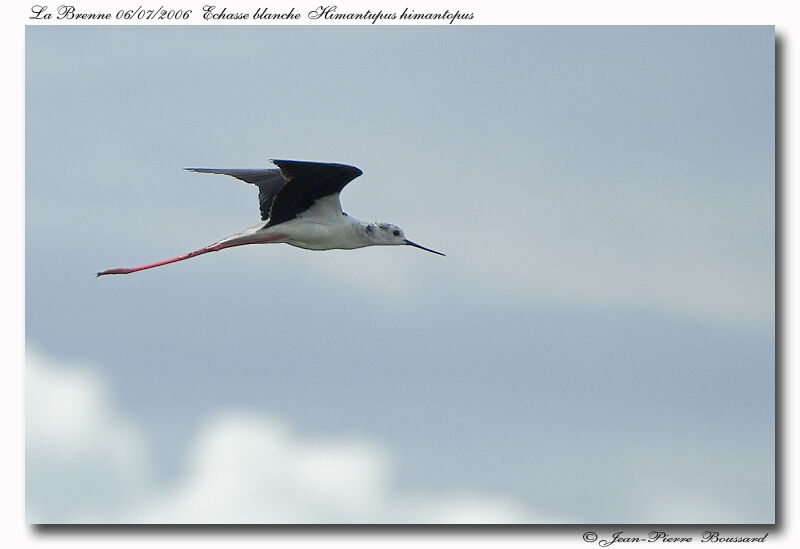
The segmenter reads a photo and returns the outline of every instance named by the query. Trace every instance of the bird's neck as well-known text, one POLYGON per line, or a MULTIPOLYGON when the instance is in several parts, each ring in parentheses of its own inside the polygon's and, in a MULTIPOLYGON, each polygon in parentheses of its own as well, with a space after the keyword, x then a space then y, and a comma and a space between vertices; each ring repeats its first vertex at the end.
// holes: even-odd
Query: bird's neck
POLYGON ((363 242, 363 246, 373 245, 376 242, 370 237, 376 234, 376 223, 368 223, 357 219, 345 213, 344 215, 350 231, 355 235, 356 240, 363 242))
POLYGON ((375 245, 381 244, 380 243, 377 237, 378 233, 378 222, 359 222, 360 226, 360 234, 361 234, 366 246, 375 245))

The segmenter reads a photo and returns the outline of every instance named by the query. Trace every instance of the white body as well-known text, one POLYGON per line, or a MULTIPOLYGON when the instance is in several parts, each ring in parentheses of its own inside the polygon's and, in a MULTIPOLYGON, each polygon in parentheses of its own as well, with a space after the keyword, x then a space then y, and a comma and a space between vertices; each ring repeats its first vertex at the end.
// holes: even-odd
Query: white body
POLYGON ((267 220, 218 242, 225 243, 260 241, 264 239, 261 243, 284 243, 301 248, 313 250, 346 249, 353 249, 375 244, 367 237, 372 230, 368 229, 369 225, 342 212, 338 194, 319 199, 309 208, 292 219, 275 226, 267 227, 267 220), (266 240, 279 235, 286 235, 282 238, 266 240))

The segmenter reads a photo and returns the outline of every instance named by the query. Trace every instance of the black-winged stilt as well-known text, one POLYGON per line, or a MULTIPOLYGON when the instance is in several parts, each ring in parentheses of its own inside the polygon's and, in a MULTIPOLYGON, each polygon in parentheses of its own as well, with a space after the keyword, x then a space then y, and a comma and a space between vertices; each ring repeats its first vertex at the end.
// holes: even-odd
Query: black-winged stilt
POLYGON ((235 246, 264 243, 284 243, 311 250, 350 249, 378 245, 408 245, 440 255, 446 255, 408 240, 399 227, 385 223, 365 223, 346 214, 341 210, 340 191, 351 181, 363 173, 359 168, 342 164, 282 160, 271 160, 279 169, 226 169, 186 168, 190 171, 229 175, 259 187, 259 200, 262 222, 210 245, 173 258, 132 268, 116 268, 98 272, 97 276, 113 274, 127 274, 164 265, 235 246))

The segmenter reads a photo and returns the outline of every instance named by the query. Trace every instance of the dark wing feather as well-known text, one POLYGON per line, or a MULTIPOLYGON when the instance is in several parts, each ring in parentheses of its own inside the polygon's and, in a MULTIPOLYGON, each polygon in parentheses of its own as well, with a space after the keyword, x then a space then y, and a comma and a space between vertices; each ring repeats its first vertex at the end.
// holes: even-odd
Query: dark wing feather
POLYGON ((201 168, 185 168, 188 170, 203 173, 209 173, 229 175, 249 183, 257 185, 259 189, 259 201, 261 216, 261 220, 268 220, 270 210, 274 198, 287 183, 287 181, 284 177, 279 169, 223 169, 201 168))
POLYGON ((269 227, 292 219, 298 214, 309 208, 317 199, 338 193, 351 181, 362 174, 361 170, 355 167, 343 164, 324 163, 284 160, 271 160, 279 169, 287 183, 275 195, 269 211, 269 227))

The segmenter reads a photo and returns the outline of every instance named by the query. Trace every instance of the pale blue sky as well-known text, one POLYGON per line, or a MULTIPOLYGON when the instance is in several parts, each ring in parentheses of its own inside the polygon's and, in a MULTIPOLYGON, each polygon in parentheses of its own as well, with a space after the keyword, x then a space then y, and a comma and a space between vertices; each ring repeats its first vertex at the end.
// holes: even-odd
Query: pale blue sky
MULTIPOLYGON (((106 380, 115 406, 150 439, 156 476, 165 486, 180 478, 197 432, 220 410, 241 409, 279 419, 309 439, 356 436, 378 441, 390 452, 398 485, 408 491, 502 495, 534 514, 570 522, 772 522, 774 515, 774 35, 772 27, 245 27, 28 27, 26 37, 26 329, 28 346, 57 360, 83 362, 106 380), (351 163, 365 170, 342 194, 344 210, 360 219, 396 222, 411 239, 449 254, 445 259, 410 249, 385 248, 317 253, 279 246, 244 247, 125 277, 93 278, 97 270, 155 261, 205 245, 258 221, 256 190, 234 179, 183 172, 182 167, 259 167, 270 157, 351 163)), ((56 493, 29 492, 48 520, 70 520, 56 493)))

